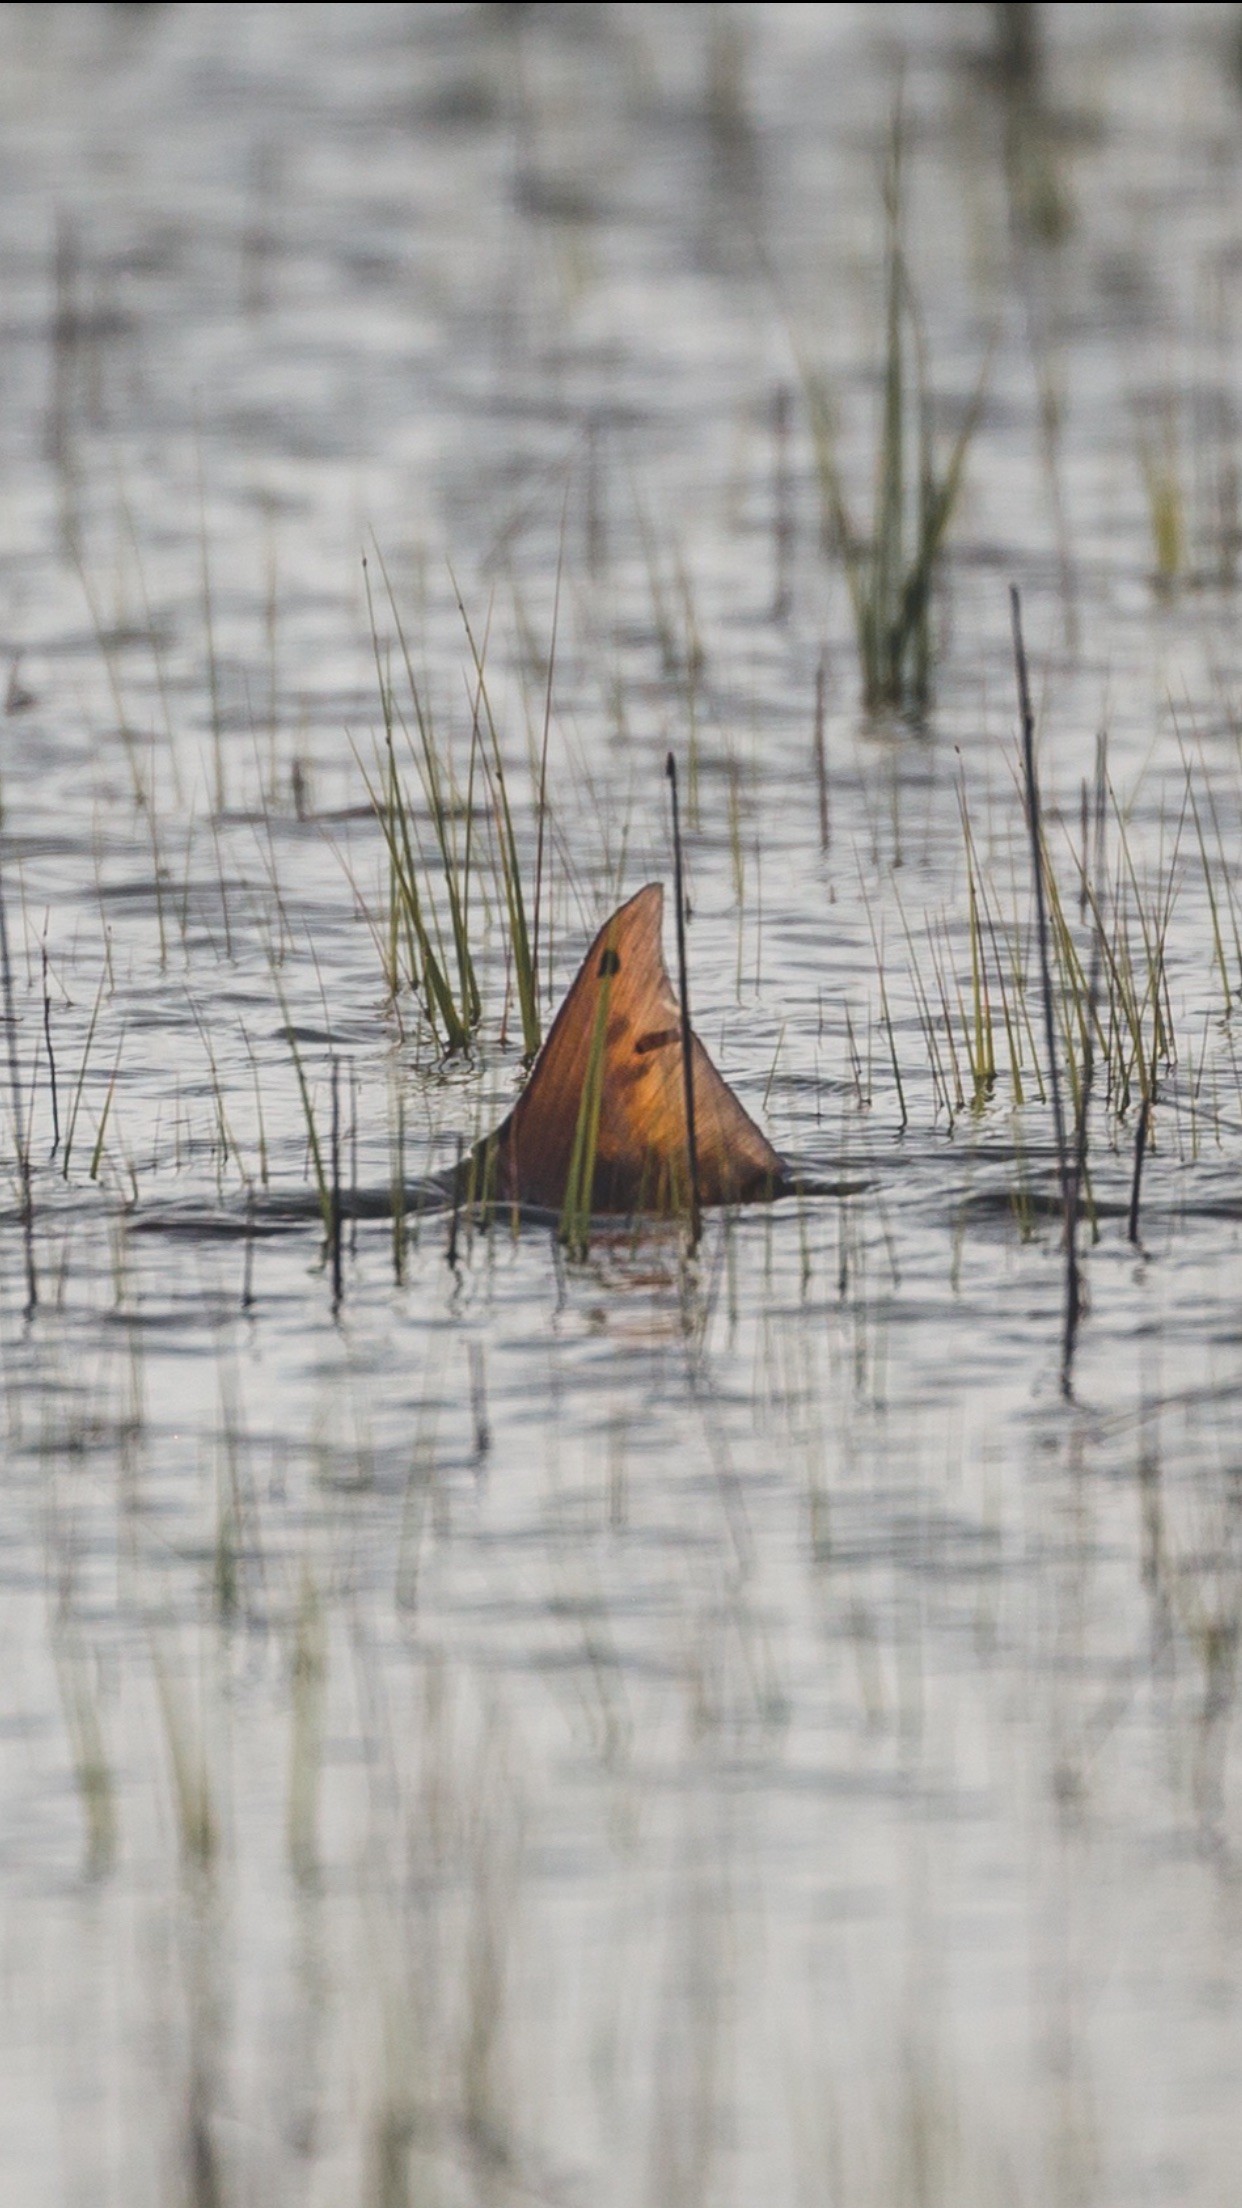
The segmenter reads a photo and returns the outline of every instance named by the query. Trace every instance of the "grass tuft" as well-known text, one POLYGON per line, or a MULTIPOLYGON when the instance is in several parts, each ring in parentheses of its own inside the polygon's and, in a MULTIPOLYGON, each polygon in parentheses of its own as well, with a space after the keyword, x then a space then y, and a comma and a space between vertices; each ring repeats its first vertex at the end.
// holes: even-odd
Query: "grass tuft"
POLYGON ((824 544, 842 558, 850 594, 865 707, 871 713, 897 710, 921 718, 930 704, 934 656, 932 614, 935 588, 973 434, 982 408, 986 376, 985 364, 958 435, 943 462, 938 461, 923 336, 905 254, 903 202, 904 126, 899 108, 891 127, 883 186, 886 231, 883 393, 871 532, 858 529, 848 502, 838 460, 833 408, 821 377, 804 374, 820 491, 824 544))

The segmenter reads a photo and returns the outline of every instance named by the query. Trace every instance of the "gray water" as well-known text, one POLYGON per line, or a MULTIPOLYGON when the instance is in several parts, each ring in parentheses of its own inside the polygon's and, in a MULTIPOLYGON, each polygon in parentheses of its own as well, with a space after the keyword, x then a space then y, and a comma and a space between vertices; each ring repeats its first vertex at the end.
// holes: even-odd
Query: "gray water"
POLYGON ((0 758, 18 1105, 6 1060, 0 1322, 6 1445, 0 1528, 0 2166, 10 2202, 1104 2203, 1229 2201, 1242 2148, 1237 1657, 1242 1616, 1238 1204, 1239 352, 1233 297, 1242 178, 1238 21, 1233 8, 204 7, 0 10, 0 640, 10 667, 0 758), (484 1005, 474 1048, 445 1059, 415 993, 386 985, 388 856, 373 804, 386 684, 413 726, 401 633, 440 754, 466 790, 481 655, 530 894, 545 720, 548 764, 540 978, 544 1025, 611 905, 671 869, 665 752, 683 772, 695 1024, 745 1104, 825 1193, 708 1221, 697 1253, 679 1228, 599 1231, 579 1262, 547 1230, 418 1211, 419 1187, 507 1110, 523 1074, 493 807, 479 801, 472 934, 484 1005), (1168 1025, 1135 1241, 1126 1233, 1139 1100, 1100 1074, 1089 1116, 1088 1310, 1064 1360, 1065 1264, 1016 737, 1009 584, 1022 590, 1051 862, 1085 973, 1080 794, 1107 731, 1108 944, 1159 980, 1168 1025), (895 112, 904 138, 905 241, 942 456, 983 388, 934 608, 934 698, 924 717, 864 713, 847 578, 824 528, 811 399, 825 393, 856 526, 869 526, 884 352, 883 159, 895 112), (336 1304, 307 1129, 327 1148, 334 1061, 348 1223, 336 1304), (976 1081, 968 821, 999 1070, 976 1081), (1001 37, 1033 27, 1039 46, 1005 77, 1001 37), (823 665, 826 833, 813 738, 823 665))

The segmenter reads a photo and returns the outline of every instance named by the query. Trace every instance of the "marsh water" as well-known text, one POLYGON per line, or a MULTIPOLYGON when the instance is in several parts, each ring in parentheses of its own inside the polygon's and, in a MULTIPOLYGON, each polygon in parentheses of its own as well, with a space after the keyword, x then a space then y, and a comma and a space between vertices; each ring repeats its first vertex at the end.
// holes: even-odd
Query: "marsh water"
POLYGON ((1242 1460, 1241 903, 1242 45, 1233 7, 11 7, 0 10, 1 877, 8 947, 0 1261, 0 2190, 10 2203, 918 2203, 1225 2203, 1242 2161, 1242 1460), (524 1067, 500 769, 537 949, 543 1026, 607 911, 672 868, 665 754, 682 772, 694 1023, 746 1106, 821 1193, 666 1227, 597 1226, 582 1257, 544 1228, 427 1205, 425 1184, 511 1107, 524 1067), (930 697, 866 710, 839 487, 860 543, 872 529, 886 385, 893 147, 899 145, 908 448, 929 420, 936 468, 965 453, 932 597, 930 697), (393 785, 453 970, 427 757, 458 862, 472 837, 468 929, 482 1006, 467 1048, 446 1052, 393 920, 393 785), (1063 1115, 1084 1129, 1083 1314, 1067 1355, 1065 1228, 1018 739, 1009 586, 1019 587, 1037 719, 1063 1115), (333 1153, 346 1221, 336 1282, 321 1203, 333 1153))

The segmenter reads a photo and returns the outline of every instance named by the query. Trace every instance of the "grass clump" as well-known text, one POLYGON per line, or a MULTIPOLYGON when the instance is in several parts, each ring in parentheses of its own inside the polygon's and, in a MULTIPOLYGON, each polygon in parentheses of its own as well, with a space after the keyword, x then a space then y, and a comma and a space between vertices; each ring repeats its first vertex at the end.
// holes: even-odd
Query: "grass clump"
POLYGON ((891 129, 883 185, 886 230, 883 389, 872 524, 868 533, 857 526, 846 497, 837 454, 832 407, 821 378, 805 376, 821 500, 824 540, 843 559, 851 601, 866 711, 899 711, 921 716, 930 704, 934 655, 931 613, 937 577, 983 395, 983 375, 943 466, 938 463, 923 337, 903 244, 903 124, 899 110, 891 129))
POLYGON ((384 969, 394 999, 405 981, 422 998, 427 1017, 440 1045, 448 1054, 466 1049, 480 1015, 480 997, 469 941, 469 904, 472 854, 473 780, 477 741, 472 738, 469 786, 464 807, 459 804, 449 759, 438 755, 433 724, 416 679, 404 627, 385 575, 417 736, 402 717, 376 625, 367 572, 367 589, 372 641, 383 719, 383 748, 374 776, 364 774, 368 795, 384 838, 390 870, 384 969), (420 811, 426 814, 443 876, 454 955, 447 955, 436 906, 430 895, 418 826, 420 811), (398 760, 398 733, 416 767, 421 785, 422 807, 404 778, 398 760), (464 811, 464 849, 458 847, 458 819, 464 811))
POLYGON ((471 936, 472 902, 503 914, 508 964, 516 992, 525 1061, 532 1062, 543 1034, 538 1007, 538 918, 546 805, 547 726, 538 797, 539 827, 533 931, 529 920, 519 839, 509 798, 503 749, 486 682, 486 635, 478 641, 459 593, 457 599, 471 659, 469 763, 463 788, 454 767, 451 745, 436 727, 415 673, 409 643, 387 574, 384 578, 409 698, 410 718, 406 717, 378 631, 367 581, 372 644, 384 729, 371 768, 359 761, 369 800, 383 837, 388 863, 386 910, 370 918, 393 1003, 406 987, 419 999, 437 1046, 446 1056, 469 1051, 483 1011, 471 936))

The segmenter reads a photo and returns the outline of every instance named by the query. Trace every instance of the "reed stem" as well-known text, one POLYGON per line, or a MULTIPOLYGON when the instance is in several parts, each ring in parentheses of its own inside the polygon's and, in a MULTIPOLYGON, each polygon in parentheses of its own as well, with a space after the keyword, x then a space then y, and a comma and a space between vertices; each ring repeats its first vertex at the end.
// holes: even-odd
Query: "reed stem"
POLYGON ((687 1141, 691 1242, 692 1251, 701 1237, 701 1212, 700 1208, 693 1078, 693 1039, 690 1021, 688 977, 685 937, 685 907, 676 761, 671 750, 666 758, 666 771, 671 791, 681 1038, 687 1141))
POLYGON ((23 1124, 15 1006, 7 918, 2 879, 0 882, 0 968, 7 1035, 11 1096, 19 1177, 27 1291, 25 1314, 30 1319, 38 1305, 38 1290, 33 1237, 33 1203, 29 1143, 23 1124))
POLYGON ((1034 752, 1034 719, 1030 697, 1028 671, 1022 629, 1020 596, 1016 586, 1010 585, 1010 597, 1014 653, 1021 722, 1023 764, 1036 910, 1036 919, 1046 1044, 1060 1185, 1063 1204, 1069 1201, 1068 1160, 1056 1038, 1048 933, 1045 880, 1045 860, 1038 780, 1034 752))

